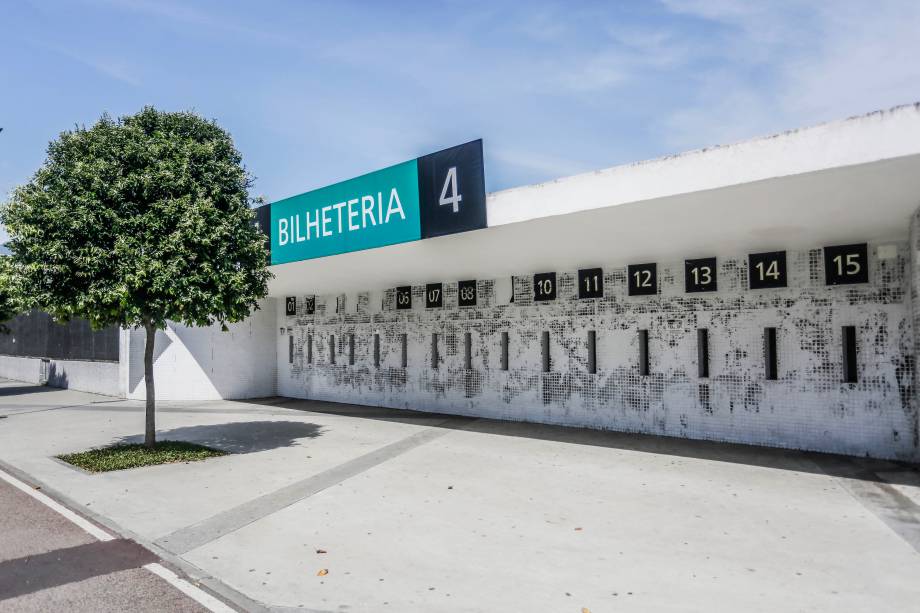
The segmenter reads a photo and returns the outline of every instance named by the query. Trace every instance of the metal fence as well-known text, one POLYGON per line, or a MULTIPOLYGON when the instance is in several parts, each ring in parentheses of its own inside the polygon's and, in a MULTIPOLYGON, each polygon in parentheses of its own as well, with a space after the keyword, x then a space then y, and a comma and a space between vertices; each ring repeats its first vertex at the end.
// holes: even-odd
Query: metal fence
POLYGON ((0 332, 0 354, 13 356, 76 360, 119 361, 119 330, 117 326, 111 326, 95 332, 86 320, 76 319, 64 324, 55 323, 49 314, 36 310, 19 315, 4 323, 10 331, 7 335, 0 332))

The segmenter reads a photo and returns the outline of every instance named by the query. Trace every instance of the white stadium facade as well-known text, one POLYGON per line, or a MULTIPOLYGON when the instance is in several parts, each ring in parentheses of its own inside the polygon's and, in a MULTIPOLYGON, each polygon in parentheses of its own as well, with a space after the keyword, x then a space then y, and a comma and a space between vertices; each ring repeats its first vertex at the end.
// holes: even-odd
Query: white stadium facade
MULTIPOLYGON (((194 401, 280 396, 916 461, 920 461, 917 351, 920 347, 920 105, 911 105, 764 138, 631 164, 485 195, 479 140, 269 205, 257 215, 270 238, 273 279, 261 309, 228 331, 172 325, 157 337, 155 369, 158 399, 194 401)), ((40 355, 0 355, 0 376, 143 400, 143 331, 121 330, 107 359, 61 359, 40 355)))

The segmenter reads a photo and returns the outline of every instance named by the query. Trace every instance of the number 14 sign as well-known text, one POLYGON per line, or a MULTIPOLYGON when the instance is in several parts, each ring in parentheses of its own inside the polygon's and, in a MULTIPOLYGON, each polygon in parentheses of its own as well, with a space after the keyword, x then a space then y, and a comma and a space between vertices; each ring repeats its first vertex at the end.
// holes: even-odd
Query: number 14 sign
POLYGON ((749 285, 750 289, 782 288, 787 287, 786 266, 786 251, 781 251, 752 254, 748 255, 749 273, 749 285))

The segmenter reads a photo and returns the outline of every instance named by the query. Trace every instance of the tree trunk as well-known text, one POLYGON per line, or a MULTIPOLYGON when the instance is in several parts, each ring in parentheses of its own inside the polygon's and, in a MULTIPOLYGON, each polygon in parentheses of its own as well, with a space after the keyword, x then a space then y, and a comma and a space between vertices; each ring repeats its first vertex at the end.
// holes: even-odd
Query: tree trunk
POLYGON ((145 439, 144 443, 146 447, 150 448, 154 447, 156 440, 155 413, 155 397, 153 363, 154 348, 156 329, 150 321, 144 324, 146 333, 146 337, 144 357, 144 373, 146 393, 146 408, 145 439))

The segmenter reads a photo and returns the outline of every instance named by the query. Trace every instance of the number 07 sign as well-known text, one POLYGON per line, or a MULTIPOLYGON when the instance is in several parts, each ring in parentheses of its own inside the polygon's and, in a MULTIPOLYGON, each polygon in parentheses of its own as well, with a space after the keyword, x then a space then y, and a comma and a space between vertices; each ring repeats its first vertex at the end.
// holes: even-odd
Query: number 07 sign
POLYGON ((329 186, 266 205, 270 207, 271 261, 272 265, 368 249, 472 230, 486 227, 486 212, 482 140, 476 140, 329 186))

